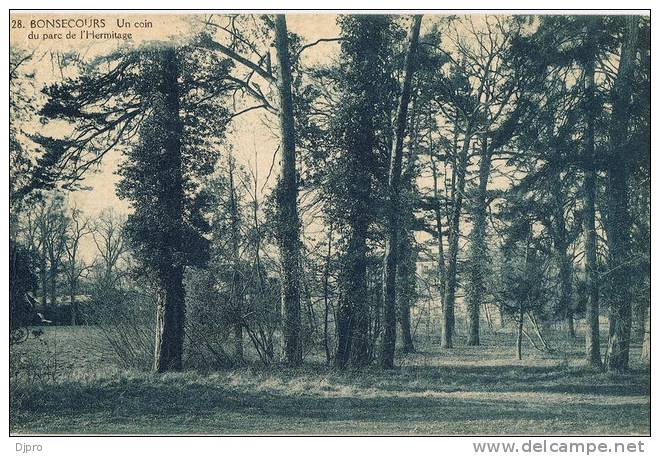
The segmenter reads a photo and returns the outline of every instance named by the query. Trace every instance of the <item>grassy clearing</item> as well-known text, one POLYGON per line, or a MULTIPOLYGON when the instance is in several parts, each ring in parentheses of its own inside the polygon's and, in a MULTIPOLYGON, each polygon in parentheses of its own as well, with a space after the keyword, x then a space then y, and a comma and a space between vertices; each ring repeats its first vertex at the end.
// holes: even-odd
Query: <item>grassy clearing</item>
MULTIPOLYGON (((481 347, 460 346, 452 350, 442 350, 433 343, 421 344, 419 353, 399 357, 401 368, 388 372, 374 369, 358 372, 338 372, 323 366, 313 355, 302 369, 250 367, 206 374, 194 372, 161 375, 120 369, 111 365, 101 366, 109 359, 82 342, 92 337, 90 328, 63 328, 50 328, 44 336, 57 350, 49 355, 66 359, 61 371, 52 381, 15 382, 12 389, 19 400, 12 414, 11 432, 17 434, 42 433, 54 434, 63 433, 174 433, 247 434, 251 433, 338 434, 648 434, 650 430, 650 374, 637 365, 628 375, 613 375, 592 371, 583 367, 579 359, 580 345, 568 344, 552 355, 528 348, 524 361, 513 361, 510 334, 487 334, 481 347)), ((33 352, 40 347, 27 345, 20 350, 33 352)))

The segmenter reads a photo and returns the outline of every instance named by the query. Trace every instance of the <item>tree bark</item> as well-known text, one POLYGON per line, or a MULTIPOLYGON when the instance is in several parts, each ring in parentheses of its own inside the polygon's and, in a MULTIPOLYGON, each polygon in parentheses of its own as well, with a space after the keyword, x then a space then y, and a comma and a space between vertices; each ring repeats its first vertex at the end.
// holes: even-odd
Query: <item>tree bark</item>
POLYGON ((398 259, 399 235, 399 208, 400 188, 403 148, 408 107, 411 95, 415 58, 422 16, 417 14, 413 20, 409 35, 409 44, 404 64, 404 75, 398 107, 395 119, 395 126, 391 149, 387 191, 388 195, 387 222, 387 229, 383 273, 384 334, 381 353, 381 367, 388 369, 394 368, 394 359, 396 340, 396 272, 398 259))
POLYGON ((279 115, 282 157, 280 174, 277 186, 277 238, 281 260, 281 299, 284 312, 284 348, 287 365, 297 366, 302 364, 302 352, 299 278, 300 258, 300 230, 297 203, 297 181, 294 119, 291 86, 292 80, 287 25, 285 16, 280 14, 275 16, 275 41, 278 63, 277 87, 280 105, 279 115))
POLYGON ((407 235, 406 238, 401 240, 400 245, 399 263, 397 270, 399 286, 398 300, 399 320, 403 345, 402 349, 404 353, 412 353, 415 351, 412 333, 411 322, 411 306, 415 292, 415 257, 411 240, 407 235))
POLYGON ((417 256, 415 249, 415 236, 414 232, 415 218, 414 200, 417 156, 419 147, 416 119, 418 115, 416 94, 413 92, 410 103, 410 134, 409 149, 405 169, 402 175, 402 182, 401 194, 402 198, 400 211, 403 218, 400 224, 399 259, 397 270, 397 289, 398 319, 403 342, 402 351, 406 353, 415 353, 413 336, 411 310, 417 299, 417 276, 416 272, 417 256))
POLYGON ((48 302, 48 274, 46 270, 46 254, 42 253, 41 257, 39 260, 39 280, 41 283, 41 308, 45 310, 48 302))
POLYGON ((638 32, 638 20, 636 16, 626 16, 622 49, 617 78, 613 88, 613 99, 612 122, 610 129, 610 155, 607 168, 608 188, 608 222, 609 264, 611 285, 610 320, 609 336, 606 362, 608 370, 620 372, 628 370, 631 326, 631 301, 632 293, 629 267, 631 222, 629 213, 628 178, 629 174, 626 144, 628 137, 628 108, 630 103, 634 65, 638 32))
POLYGON ((172 267, 167 277, 162 278, 167 281, 164 285, 164 298, 157 307, 157 330, 155 360, 155 371, 161 373, 168 371, 178 371, 182 369, 182 359, 184 335, 185 309, 185 293, 183 285, 183 267, 172 267))
MULTIPOLYGON (((524 330, 524 307, 525 301, 520 297, 517 319, 516 318, 517 328, 516 355, 518 360, 522 360, 522 342, 524 330)), ((525 247, 524 266, 525 274, 529 276, 529 255, 531 232, 531 226, 526 243, 525 247)))
POLYGON ((572 309, 568 309, 567 322, 569 339, 572 341, 576 338, 574 317, 572 309))
POLYGON ((331 365, 331 355, 329 339, 329 286, 330 266, 332 251, 332 244, 333 226, 331 222, 329 227, 328 238, 328 243, 325 261, 323 279, 324 316, 323 337, 324 347, 326 359, 326 365, 331 365))
POLYGON ((447 266, 447 282, 445 291, 443 315, 442 341, 441 346, 444 348, 453 348, 453 338, 455 319, 455 297, 457 285, 457 268, 458 242, 460 235, 460 220, 462 209, 463 196, 465 188, 465 176, 468 158, 468 153, 471 140, 468 126, 461 150, 458 157, 454 171, 456 176, 455 185, 452 191, 452 196, 453 204, 449 237, 448 265, 447 266))
POLYGON ((42 292, 41 299, 41 305, 43 310, 47 309, 48 282, 47 265, 45 241, 42 241, 43 243, 40 256, 40 279, 42 292))
MULTIPOLYGON (((573 265, 568 250, 568 235, 566 226, 564 189, 562 185, 562 168, 558 151, 559 147, 555 144, 553 148, 553 160, 554 160, 550 183, 553 204, 552 225, 552 233, 554 253, 559 273, 559 289, 558 312, 563 316, 567 323, 569 337, 572 341, 575 337, 572 302, 572 273, 573 265)), ((548 127, 551 144, 555 142, 554 131, 554 118, 548 122, 548 127)))
POLYGON ((367 241, 369 221, 366 214, 359 216, 353 239, 355 256, 351 262, 350 271, 349 287, 352 291, 345 294, 350 306, 349 327, 350 348, 349 357, 351 365, 355 367, 363 367, 369 363, 370 342, 369 337, 369 307, 367 279, 367 241))
POLYGON ((374 134, 373 125, 370 116, 363 116, 357 123, 361 133, 354 140, 351 163, 352 167, 350 180, 351 192, 354 203, 349 212, 348 223, 349 231, 347 248, 342 256, 341 293, 338 310, 337 343, 337 350, 335 361, 338 367, 343 368, 350 362, 355 368, 368 365, 371 342, 369 338, 369 318, 367 273, 368 249, 367 244, 368 232, 371 221, 371 191, 367 166, 363 160, 373 156, 374 134))
POLYGON ((234 323, 234 358, 237 363, 243 363, 244 359, 243 340, 243 326, 242 322, 238 321, 234 323))
POLYGON ((350 326, 351 328, 352 309, 345 289, 343 290, 339 299, 336 318, 336 330, 337 344, 334 361, 336 367, 343 370, 348 364, 351 349, 350 326))
POLYGON ((521 300, 519 307, 519 312, 517 320, 517 329, 516 352, 516 356, 518 360, 522 360, 522 342, 523 336, 524 314, 523 304, 521 300))
POLYGON ((440 203, 438 187, 438 176, 436 161, 431 157, 433 181, 433 193, 435 202, 434 207, 437 234, 438 252, 438 268, 439 282, 438 287, 440 291, 441 308, 444 308, 444 293, 446 286, 446 267, 444 249, 442 214, 442 207, 440 203))
POLYGON ((591 46, 592 40, 591 35, 593 31, 588 26, 586 32, 589 53, 584 65, 585 93, 585 105, 584 112, 586 128, 585 133, 585 149, 584 166, 583 199, 584 210, 583 214, 583 228, 585 235, 585 273, 587 297, 586 302, 586 320, 587 326, 585 335, 586 361, 588 365, 598 368, 602 367, 600 348, 599 297, 597 253, 597 242, 595 218, 596 212, 595 202, 597 198, 596 189, 595 148, 595 118, 596 114, 595 97, 595 49, 591 46))
POLYGON ((233 311, 234 347, 234 358, 237 363, 243 363, 243 323, 242 319, 243 295, 242 290, 239 290, 241 282, 240 273, 239 230, 239 225, 240 221, 239 216, 237 198, 234 180, 235 164, 234 157, 230 155, 228 163, 229 185, 229 201, 231 240, 231 245, 232 265, 233 269, 232 273, 231 298, 233 311))
POLYGON ((75 327, 78 323, 78 308, 77 303, 75 298, 76 290, 76 285, 72 282, 70 285, 69 293, 70 297, 71 319, 71 325, 75 327))
POLYGON ((57 294, 56 283, 57 271, 56 266, 51 265, 49 273, 49 288, 50 306, 54 308, 57 304, 57 294))
POLYGON ((162 81, 158 89, 164 99, 163 116, 167 124, 162 130, 168 133, 165 139, 164 161, 169 169, 168 178, 164 185, 160 204, 168 217, 167 230, 164 234, 166 247, 158 273, 164 295, 157 308, 157 328, 154 369, 158 373, 182 369, 185 315, 185 292, 183 284, 183 276, 184 266, 179 258, 183 245, 183 237, 182 233, 184 196, 182 171, 181 140, 183 127, 180 115, 179 65, 175 49, 171 48, 162 51, 163 67, 162 81))
POLYGON ((485 240, 486 230, 487 190, 491 164, 491 157, 487 137, 483 136, 481 144, 479 174, 479 183, 473 206, 473 228, 471 234, 471 244, 469 265, 469 285, 467 297, 469 336, 467 345, 472 346, 480 346, 480 310, 485 292, 484 278, 487 259, 487 248, 485 240))
POLYGON ((646 316, 646 320, 644 326, 644 334, 641 352, 641 359, 644 364, 650 367, 651 359, 651 311, 650 304, 647 308, 646 316))

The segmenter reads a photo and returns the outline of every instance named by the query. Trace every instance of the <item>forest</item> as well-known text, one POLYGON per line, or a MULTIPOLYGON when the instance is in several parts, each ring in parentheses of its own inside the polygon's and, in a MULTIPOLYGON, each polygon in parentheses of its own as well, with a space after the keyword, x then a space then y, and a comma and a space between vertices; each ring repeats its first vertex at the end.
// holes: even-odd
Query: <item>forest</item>
POLYGON ((650 430, 651 223, 650 15, 382 15, 378 14, 270 15, 218 13, 186 15, 187 32, 167 38, 55 51, 13 42, 10 48, 9 214, 10 220, 10 429, 16 433, 90 433, 555 434, 648 434, 650 430))

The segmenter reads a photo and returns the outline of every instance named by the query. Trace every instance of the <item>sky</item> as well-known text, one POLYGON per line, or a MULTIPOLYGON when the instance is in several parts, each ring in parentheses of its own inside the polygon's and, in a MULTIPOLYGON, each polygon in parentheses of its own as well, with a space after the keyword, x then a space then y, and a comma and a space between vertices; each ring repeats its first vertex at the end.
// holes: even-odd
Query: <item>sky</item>
MULTIPOLYGON (((51 57, 59 52, 75 51, 88 58, 106 54, 116 48, 118 40, 67 38, 67 33, 79 33, 80 29, 57 30, 50 28, 39 28, 45 20, 60 19, 93 19, 103 22, 105 26, 97 31, 105 33, 130 31, 133 35, 132 43, 136 45, 153 40, 179 40, 188 38, 203 27, 209 16, 205 14, 147 13, 143 14, 63 13, 12 14, 11 18, 22 23, 23 27, 10 29, 10 43, 35 52, 35 58, 28 69, 35 73, 35 86, 38 90, 45 84, 61 80, 62 75, 51 57), (36 39, 30 39, 30 31, 42 35, 36 39), (52 32, 63 32, 63 37, 52 37, 52 32), (119 26, 126 23, 133 25, 129 28, 119 26), (147 28, 138 26, 149 24, 147 28)), ((276 116, 261 110, 255 110, 234 119, 230 126, 226 142, 239 163, 258 176, 258 188, 267 193, 275 182, 279 162, 276 153, 279 142, 276 116), (269 172, 272 163, 276 164, 273 171, 269 172)), ((111 207, 118 213, 127 213, 131 210, 128 202, 119 200, 115 194, 115 186, 119 178, 115 173, 122 159, 121 151, 115 150, 107 153, 96 172, 88 173, 81 185, 89 190, 70 193, 70 202, 94 219, 101 211, 111 207)), ((335 14, 308 13, 287 15, 287 24, 290 32, 300 35, 306 43, 313 43, 322 38, 338 37, 340 33, 335 14)), ((339 56, 339 44, 335 42, 321 42, 305 51, 302 58, 303 64, 310 67, 318 64, 327 63, 339 56)), ((67 133, 51 122, 48 126, 48 134, 67 133)), ((478 25, 484 15, 471 15, 472 20, 478 25)), ((31 128, 44 134, 42 125, 35 123, 31 128)), ((432 22, 427 15, 422 27, 427 29, 432 22)), ((220 150, 220 157, 227 152, 220 150)))
MULTIPOLYGON (((175 40, 190 36, 202 27, 207 15, 197 14, 120 14, 90 13, 12 14, 11 20, 20 21, 22 26, 10 29, 10 43, 34 52, 35 58, 26 70, 33 72, 37 91, 45 84, 57 81, 62 77, 58 68, 53 64, 52 55, 59 52, 76 51, 89 58, 107 53, 117 47, 118 40, 87 39, 81 40, 75 22, 70 22, 74 27, 70 29, 59 29, 48 27, 44 21, 55 19, 82 19, 103 21, 105 25, 99 32, 108 33, 131 32, 134 45, 153 40, 175 40), (70 32, 79 35, 74 39, 66 34, 70 32), (120 27, 124 23, 132 24, 130 28, 120 27), (144 25, 152 25, 148 28, 138 27, 144 25), (63 33, 59 37, 53 33, 63 33), (38 38, 32 39, 36 33, 38 38)), ((230 127, 226 142, 232 146, 232 152, 240 163, 252 170, 262 179, 266 179, 279 141, 276 130, 276 117, 261 110, 250 112, 235 118, 230 127)), ((128 203, 117 199, 114 188, 119 178, 114 174, 122 159, 121 153, 115 149, 106 155, 96 172, 88 174, 81 185, 91 190, 71 192, 70 199, 88 215, 94 216, 109 206, 122 214, 130 210, 128 203)), ((313 42, 319 39, 338 36, 339 31, 334 14, 309 14, 286 15, 289 30, 302 36, 306 42, 313 42)), ((322 42, 304 52, 304 64, 309 65, 325 61, 338 51, 338 44, 322 42)), ((44 133, 43 126, 36 123, 26 130, 44 133)), ((48 128, 51 134, 58 132, 58 126, 50 124, 48 128)), ((274 179, 272 175, 264 188, 268 189, 274 179)), ((260 182, 258 187, 262 188, 264 183, 260 182)))

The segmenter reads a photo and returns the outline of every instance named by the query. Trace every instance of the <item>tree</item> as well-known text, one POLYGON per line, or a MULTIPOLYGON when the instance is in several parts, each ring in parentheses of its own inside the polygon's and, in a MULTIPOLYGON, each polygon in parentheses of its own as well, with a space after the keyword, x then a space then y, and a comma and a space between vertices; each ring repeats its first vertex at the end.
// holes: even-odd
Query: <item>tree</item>
POLYGON ((11 216, 13 218, 17 217, 21 211, 23 202, 32 189, 30 185, 33 163, 30 137, 24 130, 25 125, 32 121, 35 113, 34 74, 25 70, 26 66, 32 61, 34 53, 30 53, 25 50, 11 46, 10 51, 10 68, 9 79, 10 91, 9 104, 10 114, 9 149, 9 197, 11 216))
POLYGON ((637 54, 640 49, 638 18, 544 18, 536 34, 542 43, 535 54, 544 60, 550 74, 563 73, 571 75, 561 83, 572 88, 563 95, 573 107, 564 110, 577 121, 582 118, 582 126, 572 125, 566 129, 565 138, 580 138, 580 143, 573 142, 580 153, 574 157, 562 155, 563 169, 576 165, 583 175, 582 202, 586 281, 586 296, 588 328, 586 340, 587 363, 596 366, 600 365, 598 312, 599 308, 598 246, 599 230, 597 209, 600 209, 602 225, 607 236, 608 275, 610 287, 604 297, 610 300, 610 337, 606 359, 610 360, 610 348, 618 353, 608 366, 609 370, 626 370, 630 333, 630 297, 636 279, 631 280, 630 269, 645 255, 630 250, 631 218, 629 211, 630 191, 644 190, 635 186, 630 171, 638 167, 631 163, 642 164, 647 149, 644 104, 644 80, 647 68, 644 63, 638 65, 637 54), (607 201, 598 208, 598 176, 604 170, 608 181, 606 192, 607 201), (632 93, 640 94, 637 103, 631 103, 632 93), (578 109, 582 112, 580 117, 570 112, 578 109), (607 75, 605 79, 595 77, 600 73, 607 75), (570 79, 575 80, 578 84, 566 84, 570 79), (630 21, 637 21, 637 25, 631 25, 630 21), (629 147, 627 154, 621 151, 629 147))
POLYGON ((485 64, 469 58, 469 47, 462 35, 475 30, 474 25, 468 18, 454 20, 443 35, 449 42, 453 52, 445 52, 449 62, 441 76, 436 98, 438 108, 446 120, 447 130, 443 144, 451 169, 449 204, 446 210, 448 217, 448 241, 445 288, 441 291, 443 295, 442 347, 452 349, 455 320, 456 293, 458 285, 458 265, 459 239, 461 235, 461 219, 464 209, 463 205, 470 154, 476 134, 480 129, 483 116, 482 98, 488 95, 486 91, 488 81, 481 72, 490 70, 494 54, 485 64))
POLYGON ((35 259, 35 235, 34 231, 28 235, 28 239, 18 240, 21 229, 21 217, 25 200, 29 192, 30 173, 33 165, 29 151, 25 144, 27 137, 21 128, 24 122, 31 120, 34 113, 33 74, 25 71, 25 65, 32 60, 33 54, 21 49, 11 46, 9 57, 9 116, 10 120, 9 137, 9 199, 10 221, 9 250, 9 279, 10 345, 26 340, 28 336, 27 326, 31 320, 32 306, 27 293, 34 293, 37 288, 37 281, 35 259))
POLYGON ((228 164, 229 198, 230 235, 231 241, 232 276, 231 295, 235 310, 234 314, 238 316, 234 318, 235 357, 239 363, 243 361, 243 323, 241 314, 242 310, 242 300, 243 294, 240 288, 240 253, 239 249, 240 223, 240 218, 238 204, 238 198, 235 181, 236 164, 234 157, 230 155, 228 164))
POLYGON ((218 163, 216 173, 204 186, 204 191, 208 193, 211 200, 213 209, 210 214, 210 259, 206 268, 213 278, 213 289, 217 298, 215 304, 217 315, 209 317, 225 322, 233 334, 234 344, 234 362, 243 363, 243 330, 247 322, 246 316, 251 312, 246 307, 248 295, 251 295, 248 259, 244 257, 249 248, 249 237, 245 235, 245 211, 243 207, 243 193, 239 187, 241 182, 245 182, 247 177, 237 164, 233 153, 229 151, 225 160, 218 163))
POLYGON ((71 325, 76 325, 79 321, 79 311, 76 299, 80 277, 89 269, 80 257, 81 240, 92 232, 90 219, 82 214, 81 210, 74 206, 70 208, 70 221, 67 232, 65 245, 66 259, 64 269, 65 275, 67 280, 71 310, 71 325))
POLYGON ((373 346, 380 330, 380 311, 378 298, 372 299, 371 286, 382 297, 382 286, 370 280, 378 273, 375 267, 376 255, 369 254, 377 245, 380 237, 377 225, 380 216, 379 205, 386 177, 387 162, 385 158, 392 148, 391 116, 399 87, 392 74, 398 55, 393 55, 391 46, 400 31, 392 19, 386 16, 365 16, 341 16, 338 21, 342 31, 341 52, 341 64, 320 69, 315 72, 316 84, 311 88, 319 94, 312 105, 318 114, 313 118, 319 130, 311 140, 313 164, 310 178, 316 182, 321 193, 326 224, 332 223, 337 244, 338 266, 338 298, 335 322, 336 340, 335 365, 340 368, 366 366, 374 353, 373 346))
POLYGON ((610 324, 606 363, 609 371, 624 371, 628 369, 631 327, 631 283, 629 275, 631 224, 629 210, 629 179, 630 165, 626 150, 629 122, 628 109, 630 105, 634 69, 637 53, 639 26, 637 16, 626 16, 624 20, 625 25, 617 78, 612 89, 612 114, 609 132, 609 153, 607 165, 608 236, 609 254, 609 266, 611 279, 610 324))
MULTIPOLYGON (((162 294, 157 310, 156 349, 154 367, 157 372, 181 369, 184 337, 185 313, 185 292, 183 284, 183 274, 186 266, 204 264, 208 256, 208 242, 202 235, 209 227, 202 217, 205 200, 203 194, 195 193, 196 186, 195 179, 212 171, 212 143, 202 135, 219 138, 226 124, 227 112, 215 104, 217 113, 209 123, 201 124, 194 116, 199 115, 201 93, 189 96, 187 84, 194 83, 184 71, 191 58, 197 61, 194 53, 168 46, 149 52, 146 56, 158 71, 151 95, 154 99, 151 114, 141 123, 139 143, 127 152, 127 160, 119 172, 123 179, 118 186, 118 196, 132 200, 135 212, 128 217, 126 229, 137 257, 157 278, 162 294)), ((225 62, 216 62, 208 71, 222 71, 227 68, 225 62)), ((213 94, 217 89, 213 87, 203 87, 213 94)))
MULTIPOLYGON (((231 65, 229 60, 218 59, 214 53, 202 48, 193 40, 192 44, 176 46, 166 43, 152 43, 130 50, 119 50, 97 60, 79 77, 48 87, 45 91, 49 98, 41 112, 45 117, 66 119, 76 127, 73 134, 65 138, 37 137, 48 152, 42 160, 39 178, 47 182, 62 181, 74 186, 87 169, 116 147, 123 146, 126 158, 120 169, 122 179, 117 188, 118 196, 130 200, 135 210, 130 216, 125 228, 136 257, 140 261, 143 272, 154 277, 159 289, 154 369, 159 372, 182 369, 183 332, 185 313, 183 278, 184 267, 205 262, 207 242, 201 234, 208 228, 203 218, 204 197, 195 191, 199 177, 212 172, 215 144, 222 138, 229 114, 222 104, 222 93, 229 88, 225 78, 231 65)), ((118 246, 106 242, 103 259, 107 267, 117 255, 118 246)))
POLYGON ((414 353, 415 349, 412 324, 411 309, 417 297, 417 287, 416 272, 417 255, 413 231, 402 227, 402 235, 399 241, 399 249, 397 269, 397 280, 396 284, 397 292, 397 313, 402 339, 402 346, 401 348, 404 353, 414 353))
POLYGON ((650 367, 651 357, 651 318, 650 305, 647 309, 646 321, 641 352, 641 359, 646 365, 650 367))
POLYGON ((453 348, 453 337, 455 322, 455 305, 457 282, 457 267, 460 231, 460 224, 465 186, 465 177, 468 160, 468 151, 470 146, 472 131, 471 121, 465 127, 465 134, 462 147, 458 151, 456 147, 458 132, 458 115, 455 119, 456 123, 454 147, 452 152, 452 186, 451 197, 452 207, 449 225, 447 273, 447 279, 443 293, 443 307, 442 344, 443 348, 453 348))
POLYGON ((530 83, 530 76, 526 75, 526 66, 518 59, 513 58, 512 49, 521 32, 522 22, 514 18, 506 20, 488 17, 485 21, 483 35, 475 32, 475 38, 482 52, 462 45, 462 53, 468 61, 478 62, 471 68, 472 76, 482 81, 482 97, 477 108, 482 116, 479 127, 482 131, 477 148, 479 157, 478 183, 471 199, 471 214, 473 225, 469 238, 468 281, 466 286, 469 333, 467 345, 480 345, 480 308, 484 305, 486 265, 488 264, 488 252, 486 240, 486 223, 490 197, 487 192, 493 157, 501 148, 507 145, 518 129, 520 120, 527 109, 527 104, 524 94, 526 84, 530 83))
POLYGON ((399 209, 400 185, 404 138, 407 119, 408 105, 410 100, 416 52, 422 17, 421 15, 416 15, 413 19, 409 35, 407 53, 405 58, 403 79, 401 87, 401 92, 395 118, 387 186, 388 202, 386 221, 386 238, 384 262, 383 298, 385 313, 383 345, 380 362, 383 368, 390 369, 394 367, 394 353, 396 341, 396 275, 398 259, 399 241, 399 209))
POLYGON ((520 166, 525 168, 526 175, 520 179, 520 185, 535 194, 535 211, 553 247, 554 265, 551 270, 557 283, 553 313, 555 318, 566 320, 570 339, 575 338, 574 318, 577 311, 573 292, 574 276, 575 242, 580 234, 581 217, 579 195, 579 176, 583 161, 581 137, 582 101, 582 77, 580 65, 584 56, 582 29, 582 19, 546 17, 540 20, 539 27, 529 36, 521 37, 516 43, 516 54, 526 61, 530 72, 536 75, 535 83, 527 87, 527 98, 539 108, 526 117, 517 144, 524 152, 517 159, 520 166))
POLYGON ((128 246, 124 230, 126 221, 126 217, 118 213, 112 208, 107 208, 102 211, 94 222, 90 222, 89 230, 91 231, 92 239, 97 249, 96 267, 98 271, 98 278, 102 288, 107 291, 112 289, 118 287, 121 277, 119 271, 119 263, 123 256, 128 250, 128 246))
MULTIPOLYGON (((424 231, 432 236, 437 266, 435 270, 438 278, 432 280, 434 287, 439 290, 440 307, 444 308, 444 292, 446 284, 446 259, 445 248, 446 230, 449 211, 448 194, 449 189, 447 167, 449 154, 445 148, 451 148, 451 142, 441 133, 442 111, 437 93, 444 89, 446 81, 438 69, 449 61, 440 46, 432 44, 440 41, 440 26, 442 22, 430 23, 430 29, 420 40, 420 47, 417 54, 416 77, 411 121, 410 153, 406 170, 408 187, 408 231, 424 231), (431 189, 424 189, 420 175, 429 171, 432 184, 431 189)), ((411 278, 418 272, 410 270, 411 278)))
POLYGON ((298 185, 297 181, 295 144, 296 144, 291 87, 291 71, 289 41, 285 15, 277 15, 275 19, 275 41, 278 63, 278 75, 277 86, 280 104, 280 126, 282 157, 280 176, 277 188, 278 240, 282 265, 281 277, 282 285, 282 303, 285 314, 284 325, 284 340, 287 362, 291 365, 296 366, 302 363, 301 321, 300 316, 300 239, 297 201, 298 185))
POLYGON ((534 202, 530 198, 530 193, 520 188, 513 188, 507 192, 507 198, 500 208, 499 216, 506 224, 502 231, 501 258, 499 277, 499 284, 496 288, 495 295, 502 310, 513 317, 516 324, 516 337, 515 352, 517 359, 522 360, 522 341, 524 332, 524 319, 527 314, 531 320, 533 313, 543 313, 543 307, 549 296, 547 280, 549 267, 547 241, 539 230, 537 217, 534 213, 534 202))
POLYGON ((447 276, 444 248, 443 217, 443 206, 439 188, 439 174, 438 163, 431 152, 430 157, 430 164, 433 182, 433 191, 432 195, 433 201, 432 208, 434 216, 436 239, 436 243, 438 247, 437 262, 438 260, 438 287, 440 291, 440 300, 441 308, 445 309, 444 300, 444 291, 446 287, 446 274, 447 276))
POLYGON ((300 224, 298 210, 298 180, 296 166, 296 134, 292 93, 292 69, 290 37, 287 28, 285 15, 277 15, 273 18, 266 16, 261 17, 269 31, 274 29, 274 38, 277 55, 277 76, 273 76, 269 49, 265 51, 265 55, 260 55, 256 45, 236 27, 237 16, 226 16, 230 24, 226 27, 214 22, 209 18, 206 24, 227 33, 230 41, 228 46, 210 39, 205 40, 203 44, 210 49, 218 51, 250 71, 242 78, 233 76, 229 77, 243 92, 261 104, 249 107, 238 114, 254 109, 263 108, 278 115, 282 157, 279 178, 275 192, 277 205, 277 238, 280 254, 281 296, 284 313, 284 340, 286 361, 289 365, 296 366, 302 364, 302 349, 300 307, 300 224), (265 95, 260 85, 250 80, 255 74, 269 85, 276 88, 279 107, 275 107, 273 102, 265 95), (259 58, 256 63, 240 53, 243 51, 254 54, 259 58))
POLYGON ((594 21, 590 20, 585 26, 585 58, 583 62, 584 80, 584 113, 585 121, 584 144, 584 165, 583 198, 584 211, 583 220, 585 259, 585 270, 587 294, 587 304, 586 309, 587 329, 585 336, 586 361, 590 365, 597 368, 602 367, 600 348, 599 293, 597 252, 596 211, 595 202, 597 198, 596 191, 595 134, 595 122, 597 115, 597 110, 595 88, 595 68, 596 52, 594 38, 594 21))
POLYGON ((38 252, 39 258, 39 272, 41 288, 41 306, 47 309, 49 301, 50 306, 55 306, 57 301, 57 280, 62 268, 62 262, 65 252, 66 235, 69 221, 64 209, 64 199, 61 193, 54 192, 43 195, 42 200, 37 203, 36 211, 28 219, 28 229, 31 233, 27 236, 34 252, 38 252))

